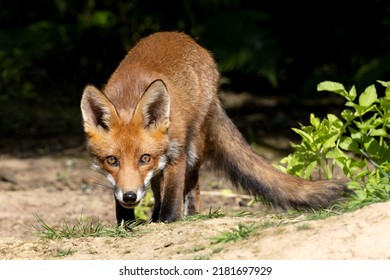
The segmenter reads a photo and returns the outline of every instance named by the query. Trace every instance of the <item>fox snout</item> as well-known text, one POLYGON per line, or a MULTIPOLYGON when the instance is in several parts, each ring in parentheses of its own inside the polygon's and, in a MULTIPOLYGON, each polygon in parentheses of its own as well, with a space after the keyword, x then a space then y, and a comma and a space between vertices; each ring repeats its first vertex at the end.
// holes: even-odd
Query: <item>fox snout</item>
POLYGON ((139 189, 135 192, 131 190, 129 191, 123 191, 121 187, 115 186, 114 190, 114 194, 116 199, 124 208, 135 208, 140 202, 145 195, 145 188, 143 187, 137 188, 139 189))

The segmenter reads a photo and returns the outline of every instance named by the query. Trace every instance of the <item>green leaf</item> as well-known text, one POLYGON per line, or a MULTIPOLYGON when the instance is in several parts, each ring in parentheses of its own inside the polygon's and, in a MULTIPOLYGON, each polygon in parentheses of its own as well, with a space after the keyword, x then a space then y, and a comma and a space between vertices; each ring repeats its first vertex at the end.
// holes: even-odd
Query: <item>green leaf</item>
POLYGON ((306 168, 304 173, 304 177, 305 179, 309 179, 314 171, 317 165, 317 162, 315 161, 313 161, 309 163, 306 168))
POLYGON ((356 117, 352 112, 351 110, 347 109, 346 109, 341 112, 341 116, 349 123, 356 117))
POLYGON ((351 138, 352 137, 342 137, 340 142, 338 146, 344 150, 348 151, 359 152, 359 147, 358 143, 351 138))
POLYGON ((345 153, 342 152, 339 148, 335 147, 335 148, 331 150, 326 154, 326 158, 331 159, 338 159, 345 158, 347 157, 345 153))
POLYGON ((332 148, 336 146, 336 143, 335 143, 339 137, 339 134, 337 133, 338 134, 334 134, 330 136, 325 137, 328 138, 324 141, 323 145, 323 148, 326 149, 332 148))
POLYGON ((348 94, 343 85, 340 83, 328 81, 325 81, 318 84, 317 89, 317 91, 328 91, 336 93, 341 95, 347 98, 348 96, 348 94))
POLYGON ((356 104, 351 101, 348 101, 348 103, 347 101, 345 105, 349 107, 355 108, 359 106, 359 105, 356 104))
POLYGON ((319 91, 323 91, 340 92, 346 92, 346 91, 344 87, 341 83, 329 81, 325 81, 318 84, 317 89, 319 91))
MULTIPOLYGON (((387 96, 387 99, 381 99, 380 102, 380 106, 381 108, 386 110, 390 110, 390 96, 387 96)), ((389 93, 390 95, 390 91, 389 89, 389 93)))
POLYGON ((331 126, 332 129, 336 129, 338 130, 342 128, 343 124, 343 123, 338 117, 333 114, 328 114, 327 117, 331 126))
POLYGON ((381 128, 379 129, 374 129, 370 132, 370 136, 378 136, 387 137, 388 135, 385 129, 381 128))
POLYGON ((310 135, 304 131, 296 128, 292 128, 292 130, 298 134, 309 143, 313 143, 313 139, 311 135, 310 135))
POLYGON ((319 129, 319 127, 321 123, 319 118, 315 117, 315 115, 314 114, 310 114, 310 122, 314 127, 315 129, 319 129))
POLYGON ((362 133, 358 130, 355 129, 351 127, 348 127, 348 129, 350 133, 352 139, 359 142, 362 140, 362 133))
POLYGON ((339 120, 334 114, 327 114, 327 117, 330 122, 331 123, 335 122, 339 120))
POLYGON ((364 148, 372 155, 378 154, 377 153, 380 147, 378 142, 375 138, 369 137, 367 137, 364 142, 364 148))
POLYGON ((363 107, 368 107, 372 105, 378 98, 376 90, 375 85, 370 85, 372 86, 367 87, 364 92, 360 95, 359 100, 359 105, 363 107))
POLYGON ((352 87, 349 92, 348 94, 349 98, 349 99, 347 100, 352 101, 356 98, 357 94, 355 86, 352 86, 352 87))
POLYGON ((385 87, 390 87, 390 81, 385 82, 385 81, 378 80, 376 81, 385 87))
POLYGON ((356 199, 362 201, 365 200, 367 198, 367 194, 364 190, 360 190, 358 189, 357 191, 356 189, 354 195, 358 198, 356 199))

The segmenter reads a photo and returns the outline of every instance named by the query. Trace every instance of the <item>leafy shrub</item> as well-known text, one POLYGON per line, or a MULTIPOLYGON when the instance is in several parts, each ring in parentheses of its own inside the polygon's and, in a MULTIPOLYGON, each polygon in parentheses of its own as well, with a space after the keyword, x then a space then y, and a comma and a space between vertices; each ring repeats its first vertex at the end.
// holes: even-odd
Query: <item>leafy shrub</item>
POLYGON ((327 81, 318 84, 317 91, 329 91, 340 95, 345 98, 345 108, 339 117, 333 114, 329 114, 321 120, 313 114, 310 115, 310 125, 292 129, 303 138, 300 144, 291 144, 295 151, 280 161, 286 167, 280 167, 288 173, 310 179, 315 175, 322 179, 332 179, 335 169, 339 168, 350 181, 348 186, 354 190, 355 194, 346 207, 352 209, 376 202, 390 199, 390 182, 389 178, 390 166, 389 132, 390 128, 390 82, 377 81, 386 88, 384 97, 378 97, 375 85, 368 86, 359 96, 354 85, 348 92, 341 83, 327 81))

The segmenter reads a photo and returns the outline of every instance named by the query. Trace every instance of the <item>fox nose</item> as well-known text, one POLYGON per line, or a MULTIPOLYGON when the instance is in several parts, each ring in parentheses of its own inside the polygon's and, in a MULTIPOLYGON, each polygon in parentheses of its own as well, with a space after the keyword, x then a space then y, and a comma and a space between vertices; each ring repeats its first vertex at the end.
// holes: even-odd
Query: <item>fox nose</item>
POLYGON ((134 192, 130 191, 123 194, 123 201, 126 203, 135 203, 137 199, 137 194, 134 192))

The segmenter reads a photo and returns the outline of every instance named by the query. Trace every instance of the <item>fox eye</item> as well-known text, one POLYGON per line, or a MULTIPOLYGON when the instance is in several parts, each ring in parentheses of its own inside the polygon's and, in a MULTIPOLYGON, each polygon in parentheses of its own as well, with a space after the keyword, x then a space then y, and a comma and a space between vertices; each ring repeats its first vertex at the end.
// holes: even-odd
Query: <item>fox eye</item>
POLYGON ((143 155, 142 155, 139 161, 141 165, 142 165, 146 164, 150 161, 151 157, 149 154, 145 154, 143 155))
POLYGON ((106 159, 106 161, 109 165, 114 166, 118 166, 119 164, 119 162, 117 158, 113 156, 108 156, 106 159))

